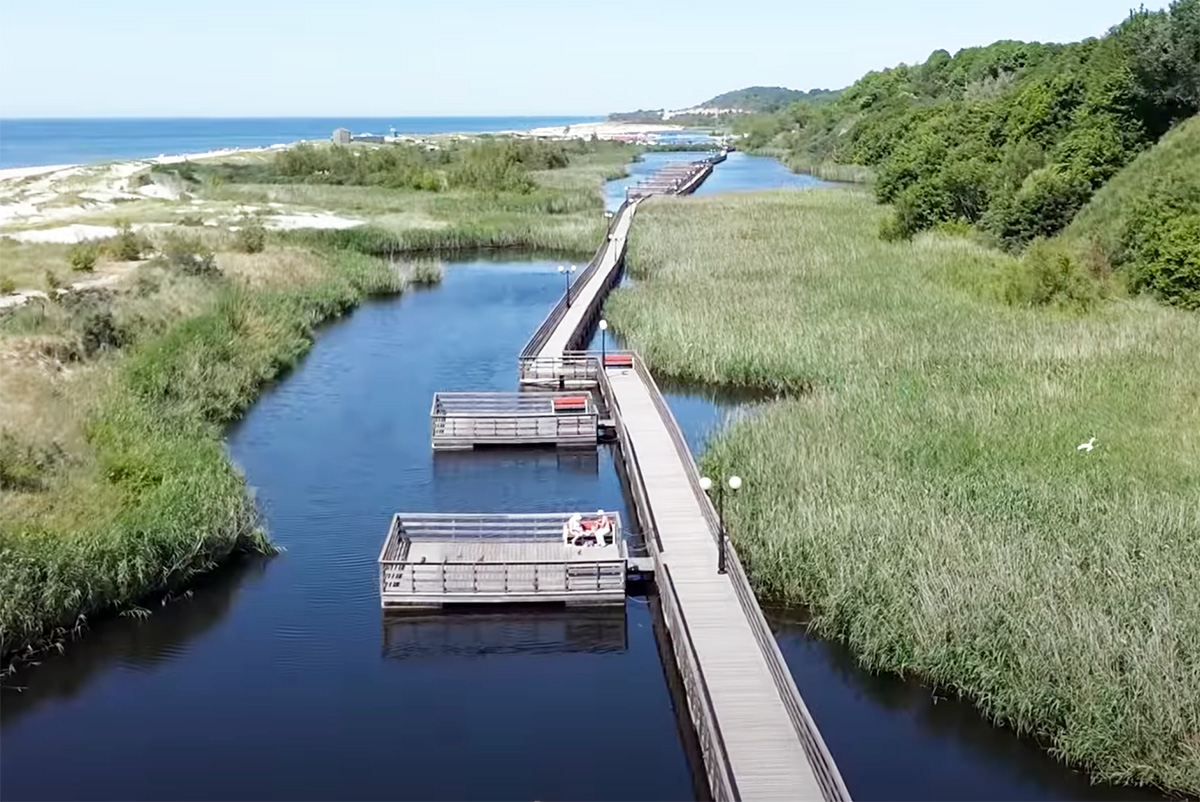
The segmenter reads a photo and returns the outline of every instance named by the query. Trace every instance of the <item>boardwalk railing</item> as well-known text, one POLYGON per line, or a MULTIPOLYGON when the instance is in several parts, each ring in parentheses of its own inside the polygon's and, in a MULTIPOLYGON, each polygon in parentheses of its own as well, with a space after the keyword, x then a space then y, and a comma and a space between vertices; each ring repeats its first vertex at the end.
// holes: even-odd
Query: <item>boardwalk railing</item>
POLYGON ((681 606, 668 566, 663 564, 656 575, 656 582, 680 676, 684 686, 690 714, 697 736, 709 783, 711 793, 715 802, 734 802, 741 799, 720 726, 715 716, 715 707, 681 606))
MULTIPOLYGON (((645 537, 645 541, 659 567, 656 580, 665 620, 676 658, 676 665, 685 688, 691 720, 696 731, 712 795, 717 802, 740 799, 735 778, 710 693, 668 568, 658 557, 663 549, 635 450, 630 445, 631 441, 623 418, 605 371, 598 371, 599 387, 617 431, 618 452, 634 501, 634 509, 645 537)), ((592 359, 599 365, 599 356, 591 355, 592 359)))

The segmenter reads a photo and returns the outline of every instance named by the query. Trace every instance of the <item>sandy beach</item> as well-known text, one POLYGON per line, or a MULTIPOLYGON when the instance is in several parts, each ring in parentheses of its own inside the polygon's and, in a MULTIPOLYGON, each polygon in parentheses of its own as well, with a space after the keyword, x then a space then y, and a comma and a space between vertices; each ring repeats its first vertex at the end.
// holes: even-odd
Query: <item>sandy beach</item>
POLYGON ((534 128, 524 133, 529 136, 542 137, 559 137, 590 138, 594 135, 600 139, 610 139, 618 137, 634 137, 661 133, 676 132, 685 130, 683 126, 667 124, 600 122, 598 123, 586 123, 568 126, 534 128))

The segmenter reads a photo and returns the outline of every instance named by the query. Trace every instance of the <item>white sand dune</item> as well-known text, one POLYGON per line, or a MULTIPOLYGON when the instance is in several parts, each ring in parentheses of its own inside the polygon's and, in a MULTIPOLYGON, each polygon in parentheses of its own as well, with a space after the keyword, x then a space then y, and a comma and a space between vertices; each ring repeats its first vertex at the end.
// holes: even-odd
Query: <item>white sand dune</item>
POLYGON ((105 239, 117 235, 117 229, 113 227, 81 224, 74 224, 55 228, 25 231, 3 234, 21 242, 40 243, 73 244, 90 240, 105 239))

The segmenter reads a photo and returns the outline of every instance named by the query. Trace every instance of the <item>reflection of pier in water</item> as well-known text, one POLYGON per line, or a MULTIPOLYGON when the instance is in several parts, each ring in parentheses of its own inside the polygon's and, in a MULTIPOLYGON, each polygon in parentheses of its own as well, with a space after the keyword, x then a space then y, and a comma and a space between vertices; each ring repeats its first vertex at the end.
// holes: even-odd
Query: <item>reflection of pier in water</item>
POLYGON ((539 605, 535 607, 517 607, 482 612, 453 610, 431 613, 387 613, 383 619, 383 655, 392 659, 407 660, 453 656, 478 656, 506 654, 621 653, 627 650, 627 624, 625 606, 579 607, 539 605))
POLYGON ((550 447, 546 448, 490 448, 471 451, 433 451, 433 472, 435 480, 482 476, 494 481, 498 471, 502 471, 507 475, 518 473, 556 473, 560 470, 586 476, 595 476, 599 474, 599 449, 561 449, 550 447))

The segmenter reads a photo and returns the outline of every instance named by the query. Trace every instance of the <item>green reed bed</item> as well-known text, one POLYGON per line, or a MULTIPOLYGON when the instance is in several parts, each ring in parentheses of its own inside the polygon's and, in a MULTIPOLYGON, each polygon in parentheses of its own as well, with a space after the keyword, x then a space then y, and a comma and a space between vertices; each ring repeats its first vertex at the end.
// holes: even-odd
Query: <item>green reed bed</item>
POLYGON ((1085 313, 1005 305, 994 287, 1013 267, 1010 258, 943 234, 924 234, 911 242, 886 243, 876 235, 884 210, 863 193, 835 190, 654 201, 638 212, 629 262, 637 284, 613 294, 605 316, 659 374, 705 382, 792 391, 793 395, 719 433, 702 459, 708 470, 745 476, 745 486, 728 509, 731 531, 761 596, 772 601, 808 605, 816 632, 847 642, 867 667, 914 676, 967 695, 990 717, 1041 739, 1052 752, 1103 779, 1200 794, 1200 361, 1200 316, 1141 300, 1108 300, 1085 313), (1098 446, 1088 454, 1075 447, 1094 436, 1098 446))

